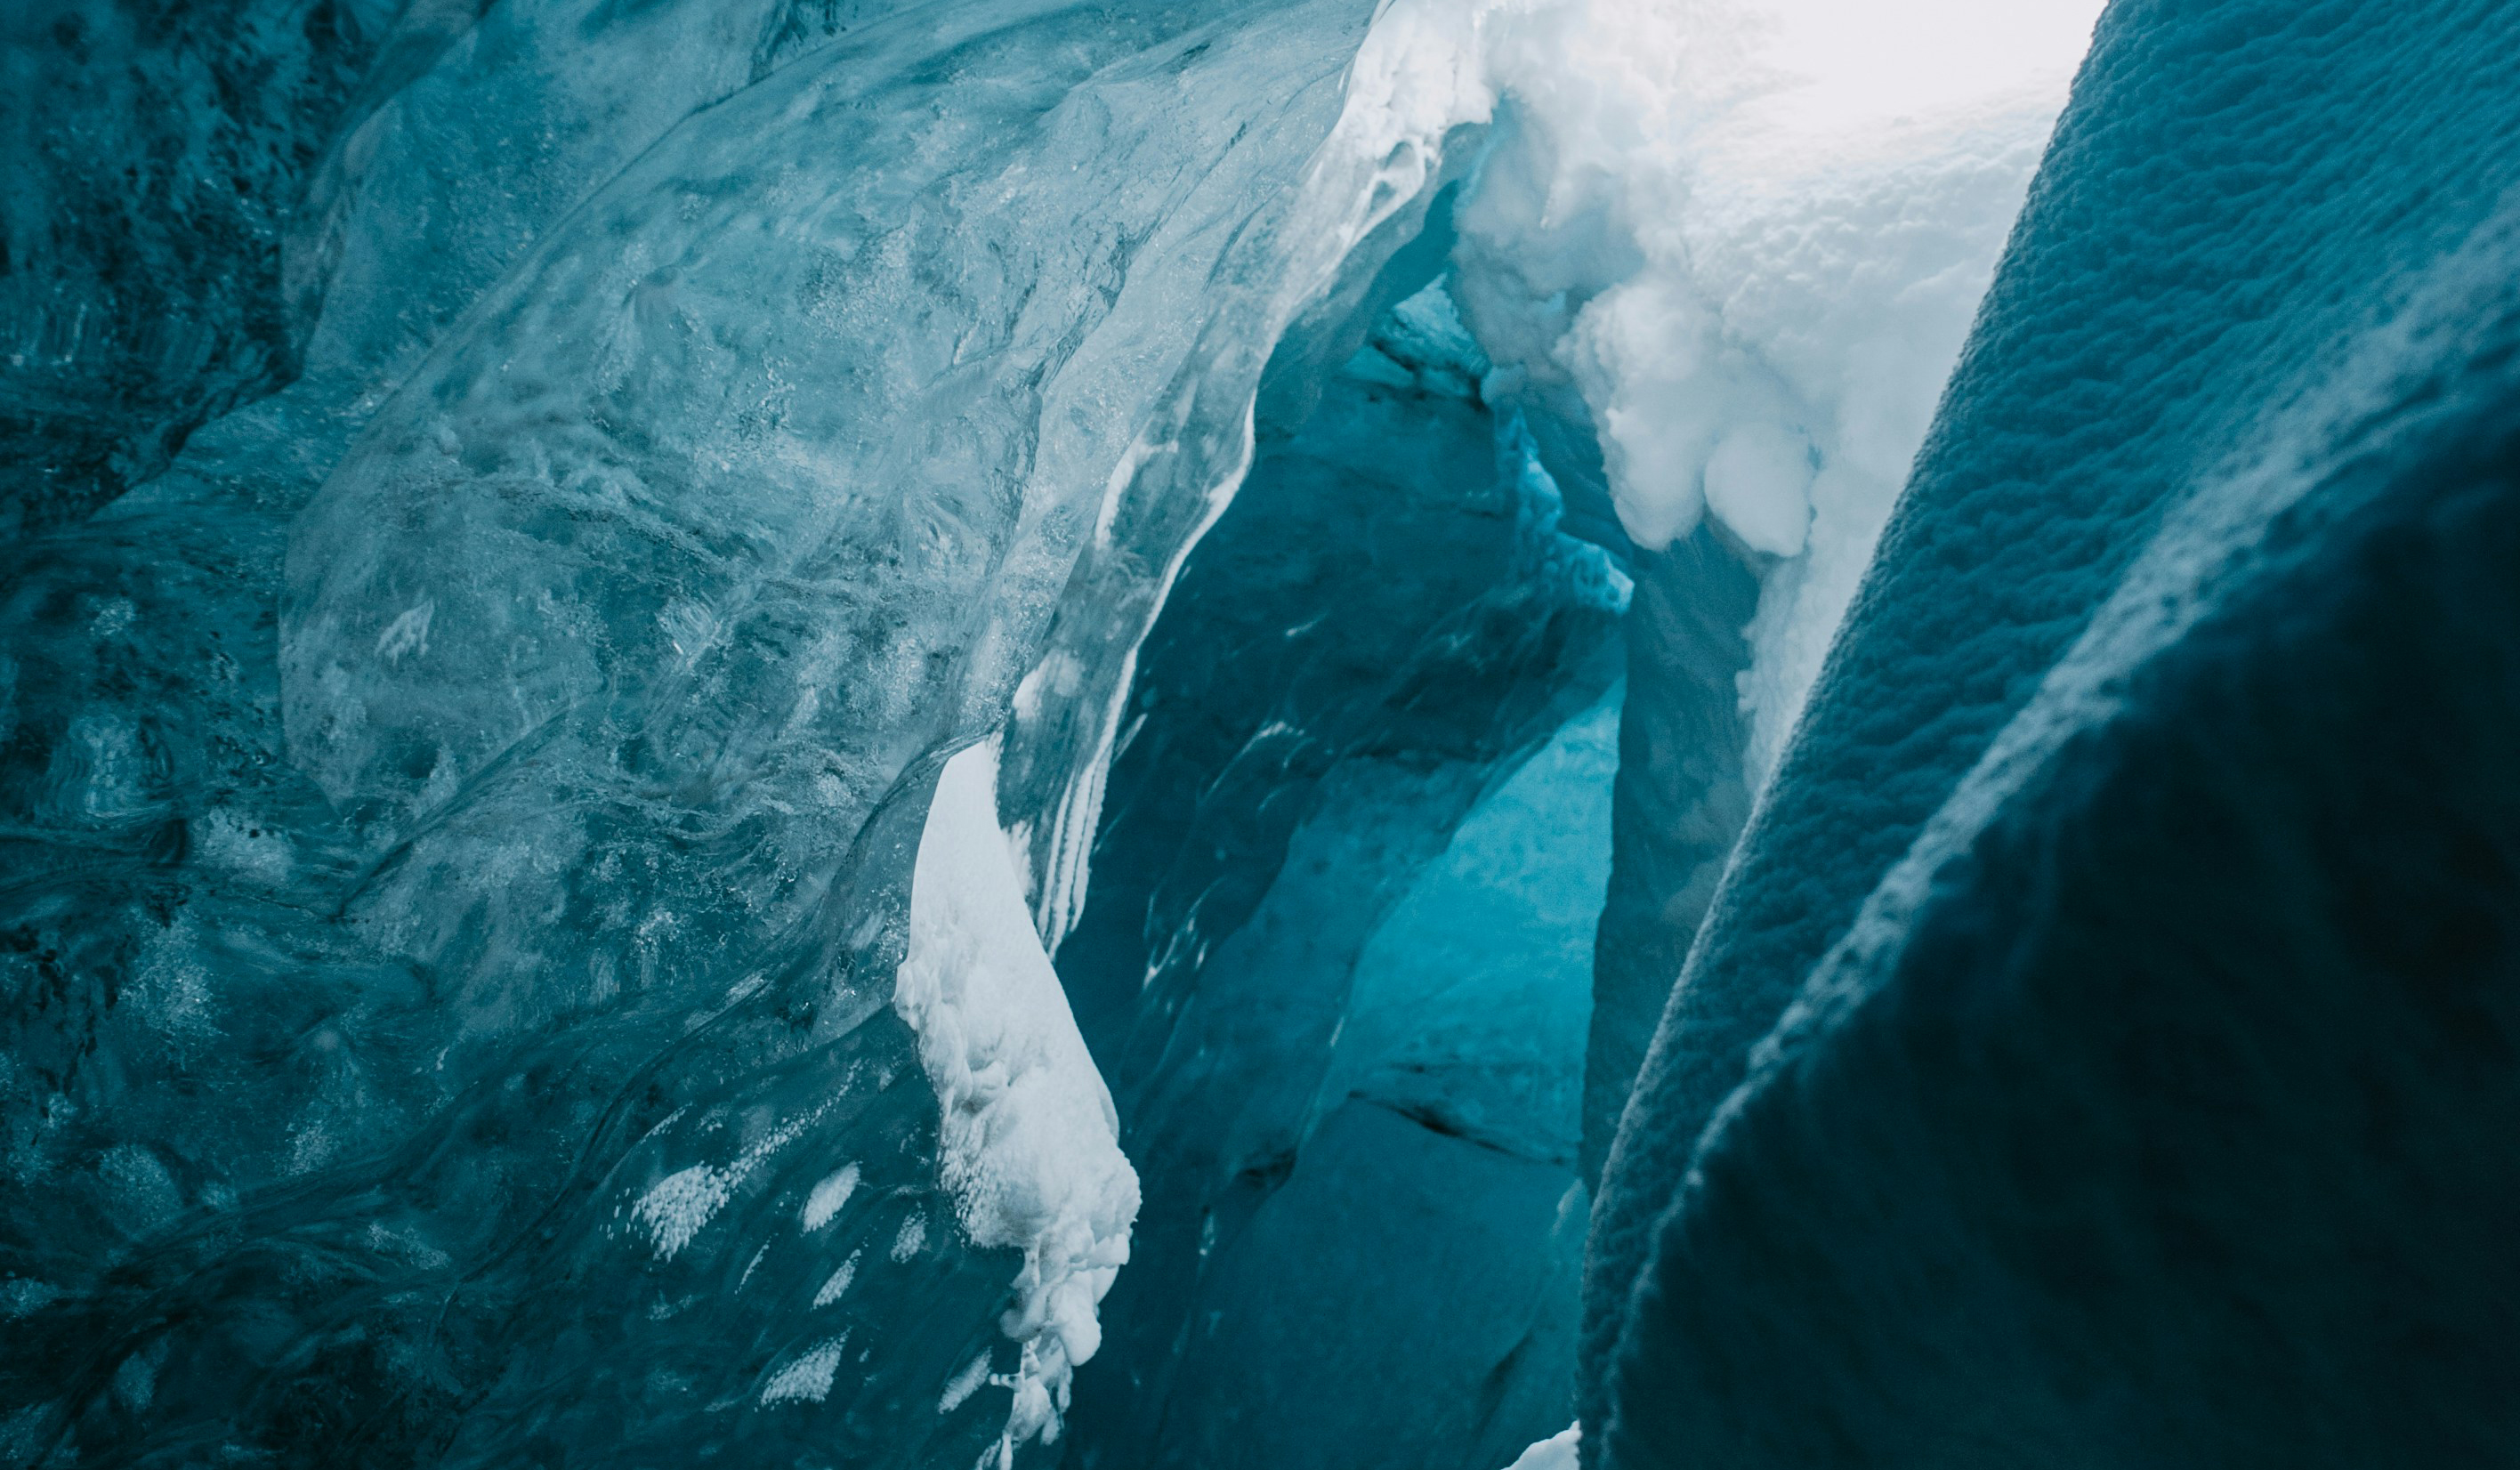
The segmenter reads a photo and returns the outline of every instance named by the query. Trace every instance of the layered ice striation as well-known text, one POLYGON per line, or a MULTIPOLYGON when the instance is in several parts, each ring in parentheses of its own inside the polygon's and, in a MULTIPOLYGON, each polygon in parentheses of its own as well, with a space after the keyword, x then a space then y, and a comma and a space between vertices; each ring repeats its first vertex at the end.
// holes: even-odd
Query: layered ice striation
POLYGON ((2513 1455, 2510 1233, 2520 1215, 2510 1152, 2520 824, 2510 767, 2520 496, 2513 271, 2520 263, 2520 24, 2507 7, 2119 3, 2109 10, 1915 475, 1688 963, 1610 1157, 1588 1266, 1584 1456, 1598 1466, 2492 1464, 2513 1455))

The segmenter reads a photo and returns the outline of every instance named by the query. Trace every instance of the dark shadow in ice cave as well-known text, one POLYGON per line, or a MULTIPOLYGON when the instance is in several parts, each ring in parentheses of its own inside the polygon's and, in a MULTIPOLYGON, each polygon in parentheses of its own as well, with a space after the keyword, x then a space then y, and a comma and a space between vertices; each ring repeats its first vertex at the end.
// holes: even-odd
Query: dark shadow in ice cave
POLYGON ((1598 1152, 1704 900, 1705 879, 1745 811, 1733 682, 1756 583, 1708 533, 1642 557, 1618 530, 1590 428, 1482 392, 1488 368, 1452 290, 1451 190, 1343 320, 1282 344, 1259 402, 1256 462, 1237 499, 1192 554, 1142 652, 1109 780, 1087 907, 1057 959, 1079 1023, 1110 1086, 1146 1194, 1130 1262, 1103 1305, 1104 1348, 1079 1376, 1069 1460, 1112 1469, 1502 1465, 1571 1419, 1578 1271, 1598 1152))

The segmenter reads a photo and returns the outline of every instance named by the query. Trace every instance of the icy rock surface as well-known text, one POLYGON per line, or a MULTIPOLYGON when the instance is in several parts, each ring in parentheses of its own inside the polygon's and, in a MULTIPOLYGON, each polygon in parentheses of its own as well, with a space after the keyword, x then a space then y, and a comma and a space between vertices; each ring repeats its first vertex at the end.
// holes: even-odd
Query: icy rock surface
MULTIPOLYGON (((528 4, 359 13, 358 94, 254 190, 300 197, 281 265, 211 272, 204 312, 304 311, 296 382, 200 428, 168 471, 13 555, 0 606, 7 1013, 0 1453, 13 1462, 558 1463, 736 1457, 876 1465, 996 1462, 1048 1436, 1127 1231, 1126 1167, 1092 1138, 1100 1096, 1008 906, 1056 907, 1059 814, 1092 811, 1111 697, 1172 569, 1247 467, 1259 374, 1286 322, 1375 274, 1456 111, 1450 84, 1366 46, 1366 3, 1062 7, 1008 2, 881 7, 528 4), (914 881, 923 840, 981 846, 981 822, 1010 833, 1005 869, 975 892, 914 881), (994 814, 964 764, 1014 706, 994 814), (1078 1169, 1027 1145, 1040 1099, 1078 1169), (1030 998, 982 1021, 956 1003, 983 992, 1030 998)), ((279 382, 236 334, 158 389, 139 429, 65 419, 80 444, 157 434, 279 382)))
POLYGON ((2511 1155, 2520 824, 2509 769, 2520 498, 2513 269, 2520 264, 2520 21, 2489 3, 2182 6, 2124 0, 2109 11, 1939 421, 1849 625, 1718 896, 1618 1136, 1588 1260, 1586 1457, 1598 1466, 2496 1463, 2513 1454, 2510 1232, 2520 1218, 2511 1155))
POLYGON ((1587 1185, 1597 1185, 1622 1112, 1694 935, 1752 805, 1747 721, 1740 712, 1735 680, 1751 661, 1745 631, 1758 600, 1757 575, 1705 525, 1662 553, 1636 556, 1634 596, 1622 628, 1628 664, 1614 799, 1612 865, 1598 929, 1581 1111, 1580 1159, 1587 1185))
POLYGON ((1575 1275, 1586 1210, 1574 1164, 1592 934, 1607 873, 1620 580, 1601 548, 1566 535, 1557 494, 1519 427, 1477 398, 1475 352, 1437 280, 1451 239, 1440 210, 1363 301, 1363 317, 1281 355, 1344 365, 1314 394, 1263 394, 1259 456, 1241 492, 1189 560, 1142 655, 1087 906, 1058 963, 1114 1092, 1147 1196, 1128 1266, 1106 1303, 1104 1350, 1078 1377, 1075 1452, 1089 1466, 1501 1465, 1570 1412, 1575 1275))

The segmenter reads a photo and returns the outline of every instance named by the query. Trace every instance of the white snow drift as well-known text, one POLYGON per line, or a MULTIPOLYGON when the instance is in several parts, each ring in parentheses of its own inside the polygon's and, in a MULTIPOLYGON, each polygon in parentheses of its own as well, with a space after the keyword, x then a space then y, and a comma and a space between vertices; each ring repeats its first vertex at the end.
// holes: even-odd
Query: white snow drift
POLYGON ((1752 722, 1751 768, 1764 776, 1801 705, 1950 376, 2099 10, 2099 0, 1395 0, 1379 20, 1356 69, 1365 100, 1386 98, 1422 134, 1439 100, 1450 123, 1497 121, 1496 143, 1462 207, 1455 288, 1497 370, 1488 396, 1589 417, 1602 444, 1620 519, 1639 546, 1655 551, 1711 517, 1767 568, 1742 703, 1752 722))
POLYGON ((1014 1393, 1000 1457, 1033 1437, 1056 1438, 1073 1370, 1101 1345, 1097 1307, 1126 1258, 1139 1198, 1137 1176, 1118 1148, 1116 1114, 1037 934, 996 805, 997 746, 992 742, 969 747, 950 759, 940 776, 915 863, 908 950, 896 981, 894 1007, 919 1037, 921 1060, 941 1106, 940 1171, 966 1233, 979 1246, 1020 1248, 1026 1256, 1004 1330, 1021 1345, 1018 1370, 996 1380, 1014 1393))

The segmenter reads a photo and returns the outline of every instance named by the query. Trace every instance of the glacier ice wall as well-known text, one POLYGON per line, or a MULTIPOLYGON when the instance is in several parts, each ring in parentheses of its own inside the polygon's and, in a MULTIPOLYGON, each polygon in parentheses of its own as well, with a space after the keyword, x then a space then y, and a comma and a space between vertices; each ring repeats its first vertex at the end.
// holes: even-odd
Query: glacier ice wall
MULTIPOLYGON (((873 1460, 995 1453, 1054 1433, 1129 1240, 1130 1175, 1045 962, 1082 921, 1098 832, 1161 957, 1071 944, 1066 982, 1146 1154, 1149 1209, 1105 1371, 1162 1378, 1087 1438, 1089 1458, 1175 1412, 1169 1455, 1497 1459, 1564 1418, 1576 1239, 1608 1117, 1755 773, 1736 709, 1750 598, 1782 585, 1791 496, 1715 496, 1717 514, 1650 559, 1620 709, 1610 616, 1641 517, 1637 398, 1698 392, 1584 345, 1623 319, 1584 303, 1650 282, 1710 295, 1711 236, 1673 245, 1641 227, 1726 155, 1701 139, 1603 191, 1604 116, 1645 117, 1671 76, 1642 76, 1589 111, 1563 86, 1639 18, 1593 5, 858 3, 394 5, 266 0, 219 19, 52 3, 11 18, 10 200, 8 432, 25 440, 7 514, 42 534, 8 570, 4 674, 12 812, 10 1170, 28 1194, 9 1220, 8 1453, 498 1460, 797 1449, 873 1460), (1255 528, 1369 481, 1395 498, 1350 526, 1367 557, 1290 585, 1283 549, 1228 536, 1213 557, 1285 563, 1193 580, 1290 636, 1296 662, 1182 691, 1231 721, 1286 703, 1220 750, 1131 704, 1146 640, 1190 551, 1256 460, 1255 528), (1453 1407, 1409 1423, 1276 1412, 1395 1359, 1363 1317, 1335 1342, 1304 1331, 1344 1290, 1303 1265, 1340 1238, 1424 1340, 1411 1393, 1453 1407), (1102 817, 1113 756, 1136 733, 1148 753, 1222 783, 1143 834, 1102 817), (1126 870, 1181 825, 1230 849, 1161 880, 1126 870), (1581 951, 1607 856, 1611 914, 1588 1023, 1581 951), (1569 236, 1524 207, 1556 193, 1574 200, 1569 236), (1625 750, 1610 834, 1605 722, 1625 750), (1201 1313, 1216 1342, 1175 1351, 1201 1313)), ((1938 203, 1901 265, 1945 318, 1972 293, 1970 225, 1938 203)), ((1718 57, 1760 6, 1646 22, 1718 57)), ((2002 134, 1968 208, 2000 200, 2028 131, 2002 134)), ((1690 106, 1735 106, 1685 51, 1690 106)))
POLYGON ((2459 1171, 2503 1117, 2480 1061, 2509 1031, 2496 992, 2374 989, 2375 968, 2476 977, 2501 962, 2507 795, 2483 751, 2505 690, 2423 674, 2502 666, 2508 22, 2483 4, 2119 6, 1850 633, 1821 670, 2041 154, 2089 2, 1204 0, 1200 4, 248 0, 218 13, 44 0, 0 19, 6 56, 0 614, 1 1464, 648 1462, 1500 1465, 1567 1420, 1587 1194, 1690 937, 1713 906, 1606 1179, 1590 1268, 1586 1425, 1534 1447, 1535 1463, 1732 1463, 2382 1459, 2418 1437, 2344 1385, 2404 1382, 2435 1463, 2493 1450, 2503 1422, 2447 1410, 2492 1353, 2443 1274, 2491 1304, 2507 1201, 2459 1171), (2253 1232, 2316 1187, 2235 1143, 2259 1098, 2343 1073, 2363 1100, 2286 1155, 2352 1176, 2354 1136, 2420 1135, 2429 1225, 2394 1234, 2379 1194, 2253 1232), (2279 847, 2358 902, 2308 919, 2272 885, 2204 913, 2180 863, 2240 867, 2279 847), (2262 1292, 2179 1339, 2136 1316, 2228 1267, 2262 1292), (2344 1014, 2435 1063, 2423 1080, 2334 1042, 2344 1014), (2180 1418, 2196 1380, 2252 1406, 2218 1425, 2180 1418), (2438 893, 2473 897, 2445 927, 2392 927, 2438 893), (2193 733, 2254 755, 2233 782, 2193 733), (2310 735, 2386 754, 2324 766, 2310 735))
MULTIPOLYGON (((186 425, 298 375, 285 389, 196 428, 167 471, 17 550, 5 593, 7 1144, 5 1451, 14 1462, 254 1455, 307 1463, 509 1463, 732 1454, 913 1464, 1000 1456, 1052 1433, 1126 1231, 1125 1165, 1087 1148, 1089 1178, 1026 1176, 1040 1150, 965 1148, 957 1130, 1020 1134, 1033 1082, 1063 1116, 1095 1101, 1037 953, 990 940, 952 977, 956 923, 1006 939, 1010 903, 1072 905, 1116 695, 1171 572, 1250 461, 1251 403, 1279 334, 1313 300, 1339 317, 1415 219, 1462 87, 1367 39, 1368 4, 517 6, 322 11, 353 33, 329 64, 366 70, 239 190, 302 205, 198 288, 211 313, 287 315, 291 360, 229 332, 145 395, 146 423, 76 427, 142 476, 186 425), (967 762, 1012 706, 997 792, 1007 880, 919 897, 922 847, 985 848, 967 762), (995 1037, 956 1005, 981 980, 1039 1002, 995 1037)), ((103 266, 66 252, 34 283, 38 335, 83 305, 103 266)), ((105 130, 143 155, 160 127, 234 128, 214 108, 105 130)), ((29 525, 112 494, 101 478, 29 525)), ((55 351, 46 371, 117 373, 55 351)))
POLYGON ((2109 11, 1931 438, 1860 599, 1693 949, 1610 1159, 1587 1270, 1585 1456, 1604 1465, 2490 1463, 2512 1453, 2505 1253, 2519 1188, 2508 1163, 2516 810, 2503 739, 2512 719, 2514 195, 2520 68, 2505 6, 2179 5, 2123 0, 2109 11))
POLYGON ((1438 280, 1452 237, 1441 205, 1344 322, 1287 339, 1280 367, 1326 359, 1339 370, 1305 391, 1263 392, 1256 462, 1238 496, 1191 557, 1142 654, 1084 915, 1058 958, 1081 1023, 1111 1082, 1147 1196, 1130 1262, 1105 1306, 1106 1346, 1079 1377, 1075 1432, 1082 1464, 1236 1466, 1504 1462, 1569 1412, 1576 1273, 1585 1210, 1573 1168, 1592 931, 1606 877, 1619 577, 1600 547, 1565 535, 1558 494, 1519 428, 1478 399, 1482 362, 1438 280))

